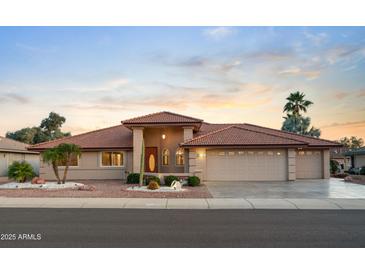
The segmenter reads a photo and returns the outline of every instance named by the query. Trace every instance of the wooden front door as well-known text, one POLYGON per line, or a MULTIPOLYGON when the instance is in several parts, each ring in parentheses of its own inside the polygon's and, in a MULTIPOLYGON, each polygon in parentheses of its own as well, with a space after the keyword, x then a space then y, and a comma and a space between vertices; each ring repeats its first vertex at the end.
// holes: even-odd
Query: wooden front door
POLYGON ((158 172, 158 158, 157 147, 146 147, 145 150, 145 172, 158 172))

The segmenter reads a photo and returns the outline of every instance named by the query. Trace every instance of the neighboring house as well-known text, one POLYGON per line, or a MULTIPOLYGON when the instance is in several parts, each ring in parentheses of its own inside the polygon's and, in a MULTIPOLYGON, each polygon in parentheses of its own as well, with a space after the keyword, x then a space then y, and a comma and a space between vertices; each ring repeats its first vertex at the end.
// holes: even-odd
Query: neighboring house
MULTIPOLYGON (((73 143, 82 147, 82 155, 80 159, 74 159, 69 172, 70 179, 125 179, 128 172, 140 172, 140 166, 143 138, 145 143, 145 172, 159 175, 176 174, 181 176, 198 175, 202 180, 217 181, 275 181, 303 179, 329 178, 329 149, 335 147, 342 147, 339 143, 249 124, 215 124, 207 123, 202 120, 169 112, 160 112, 122 121, 121 125, 116 126, 31 146, 30 150, 40 152, 53 147, 62 143, 73 143)), ((51 168, 42 162, 40 170, 41 176, 50 179, 54 176, 51 168)))
POLYGON ((33 166, 34 170, 38 175, 39 171, 39 164, 40 166, 39 154, 38 152, 26 150, 30 145, 23 143, 10 139, 0 136, 0 177, 7 177, 8 167, 13 161, 26 161, 33 166))
POLYGON ((331 148, 330 151, 330 159, 336 161, 338 164, 340 171, 340 173, 343 173, 344 171, 348 171, 352 166, 351 156, 346 156, 346 151, 347 153, 348 149, 344 147, 338 147, 334 148, 331 148))
POLYGON ((357 149, 353 149, 345 153, 346 156, 351 157, 352 167, 356 168, 365 167, 365 147, 364 147, 357 149))

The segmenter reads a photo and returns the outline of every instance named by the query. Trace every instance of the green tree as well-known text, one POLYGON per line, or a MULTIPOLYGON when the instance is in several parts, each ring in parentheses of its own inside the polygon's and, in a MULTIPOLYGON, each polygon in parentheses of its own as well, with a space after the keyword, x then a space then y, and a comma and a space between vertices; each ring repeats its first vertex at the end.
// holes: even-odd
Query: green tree
POLYGON ((7 132, 5 137, 15 140, 29 144, 35 144, 56 139, 72 135, 68 132, 65 133, 61 131, 61 128, 66 119, 58 114, 53 112, 51 112, 48 117, 42 120, 39 127, 29 127, 25 128, 12 132, 7 132))
POLYGON ((310 117, 306 117, 302 116, 301 112, 307 113, 308 108, 314 103, 305 99, 305 94, 299 92, 291 93, 286 99, 288 102, 285 104, 283 112, 286 112, 286 117, 282 117, 284 118, 283 124, 281 129, 285 131, 293 132, 298 134, 316 137, 319 137, 321 133, 320 129, 314 127, 310 127, 311 120, 310 117))
POLYGON ((363 139, 355 136, 350 136, 352 137, 345 137, 341 138, 338 142, 344 145, 346 148, 351 149, 355 149, 363 147, 364 143, 363 139))
POLYGON ((61 160, 62 160, 62 156, 57 148, 53 148, 46 150, 42 153, 42 157, 43 161, 51 165, 55 175, 57 179, 57 183, 60 184, 61 182, 61 180, 59 174, 58 166, 61 160))
POLYGON ((61 157, 63 163, 65 163, 65 167, 63 176, 62 181, 63 185, 66 181, 67 175, 69 167, 72 157, 80 157, 81 155, 81 151, 80 147, 74 144, 64 143, 62 143, 56 147, 61 157))
POLYGON ((305 94, 298 91, 297 92, 291 93, 290 94, 286 99, 288 102, 285 104, 283 113, 284 112, 296 116, 296 117, 301 116, 301 111, 305 112, 306 113, 309 106, 313 104, 314 103, 310 101, 305 99, 305 94))
POLYGON ((57 179, 58 184, 64 184, 66 181, 68 171, 69 167, 72 157, 79 157, 81 156, 81 152, 80 147, 74 144, 64 143, 61 144, 53 148, 47 150, 42 153, 42 157, 44 161, 52 165, 53 170, 57 179), (58 168, 60 165, 65 166, 64 173, 62 179, 62 181, 59 175, 59 170, 58 168))
POLYGON ((291 115, 286 116, 288 117, 284 117, 284 121, 282 126, 282 130, 292 132, 299 134, 304 135, 315 137, 319 137, 321 133, 320 129, 314 128, 315 127, 310 127, 311 119, 308 117, 304 117, 300 116, 298 117, 291 115))

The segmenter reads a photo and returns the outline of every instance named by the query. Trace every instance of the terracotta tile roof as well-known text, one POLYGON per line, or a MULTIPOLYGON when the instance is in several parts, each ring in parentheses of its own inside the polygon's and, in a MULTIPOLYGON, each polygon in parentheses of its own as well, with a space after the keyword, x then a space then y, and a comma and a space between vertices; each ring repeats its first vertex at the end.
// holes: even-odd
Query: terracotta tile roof
POLYGON ((240 125, 231 125, 222 128, 197 137, 193 139, 182 144, 182 146, 247 146, 303 146, 307 145, 307 143, 296 140, 289 138, 281 137, 273 134, 255 131, 245 128, 240 125))
POLYGON ((294 139, 299 141, 306 142, 311 146, 324 147, 330 146, 331 147, 342 147, 342 145, 336 142, 318 138, 309 136, 305 136, 297 134, 290 132, 259 126, 250 124, 243 124, 242 126, 248 129, 255 130, 253 131, 268 133, 280 136, 282 137, 294 139))
POLYGON ((304 136, 289 132, 248 124, 213 124, 202 122, 202 120, 165 111, 126 120, 121 125, 77 135, 32 146, 30 150, 40 151, 57 145, 64 142, 74 143, 80 146, 84 149, 99 149, 118 148, 133 149, 133 133, 127 126, 136 125, 150 126, 162 124, 176 125, 194 125, 195 129, 200 129, 194 133, 194 138, 188 142, 184 143, 185 146, 192 145, 192 146, 205 145, 243 145, 241 146, 250 145, 291 145, 315 147, 341 147, 338 143, 313 137, 304 136))
POLYGON ((133 140, 132 131, 122 125, 121 125, 111 127, 97 130, 77 135, 63 138, 31 146, 29 149, 32 150, 38 151, 54 147, 62 143, 72 143, 78 145, 83 149, 111 149, 115 148, 124 149, 131 149, 133 146, 133 140))
POLYGON ((174 113, 165 111, 161 112, 146 115, 126 120, 122 121, 122 123, 126 125, 135 124, 190 124, 201 123, 202 121, 203 120, 199 119, 174 113))
POLYGON ((30 145, 20 142, 7 138, 0 136, 0 151, 3 152, 7 152, 26 153, 34 153, 27 150, 27 149, 29 146, 30 145))

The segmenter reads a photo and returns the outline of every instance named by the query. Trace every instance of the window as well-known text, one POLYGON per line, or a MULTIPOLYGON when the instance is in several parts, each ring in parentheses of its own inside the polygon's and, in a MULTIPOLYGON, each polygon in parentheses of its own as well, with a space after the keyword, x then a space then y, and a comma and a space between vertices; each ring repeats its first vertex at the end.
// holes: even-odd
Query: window
POLYGON ((238 155, 244 155, 244 151, 240 151, 239 150, 238 155))
POLYGON ((275 153, 279 156, 282 154, 279 152, 275 153))
POLYGON ((234 156, 235 154, 235 152, 234 151, 230 151, 229 153, 228 151, 228 156, 234 156))
POLYGON ((163 149, 162 156, 162 165, 169 165, 169 158, 170 154, 168 149, 163 149))
POLYGON ((260 151, 259 150, 258 155, 264 155, 264 152, 262 151, 260 151))
POLYGON ((306 153, 304 151, 300 151, 299 150, 298 155, 302 156, 306 153))
POLYGON ((184 165, 184 149, 180 148, 176 150, 176 165, 184 165))
POLYGON ((275 154, 271 151, 269 151, 266 153, 270 156, 273 156, 275 154))
POLYGON ((121 152, 102 152, 102 160, 101 162, 102 166, 123 166, 124 164, 124 154, 121 152))
POLYGON ((217 154, 220 156, 225 156, 225 152, 223 151, 221 151, 217 154))
POLYGON ((307 154, 308 155, 312 155, 312 151, 307 151, 306 155, 307 154))
POLYGON ((249 156, 250 155, 254 155, 254 152, 252 151, 248 151, 249 156))
MULTIPOLYGON (((79 157, 75 155, 72 155, 70 161, 69 165, 70 167, 74 166, 78 166, 79 157)), ((66 166, 66 161, 62 160, 64 161, 59 161, 58 164, 58 166, 66 166)))

